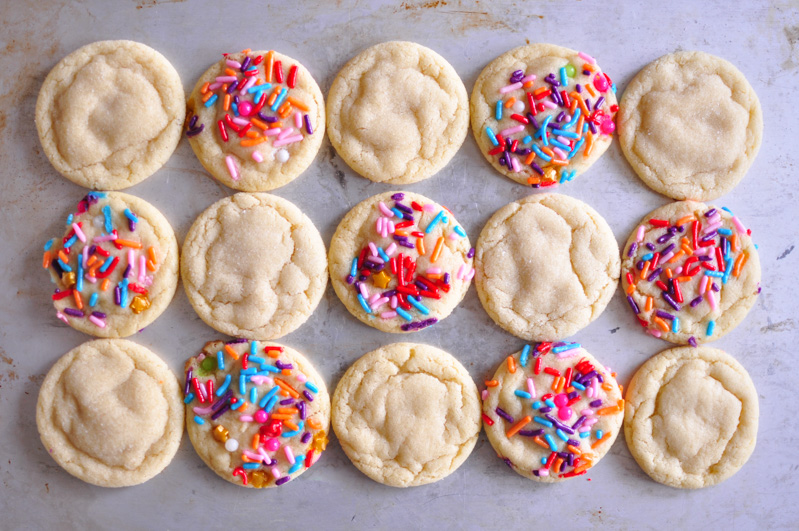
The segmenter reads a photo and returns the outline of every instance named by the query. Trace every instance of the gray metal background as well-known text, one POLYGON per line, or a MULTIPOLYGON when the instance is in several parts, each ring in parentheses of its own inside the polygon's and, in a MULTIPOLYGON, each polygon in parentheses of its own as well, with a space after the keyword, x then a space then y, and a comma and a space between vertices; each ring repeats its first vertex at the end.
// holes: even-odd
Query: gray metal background
MULTIPOLYGON (((443 526, 447 528, 549 526, 567 529, 607 525, 616 528, 796 528, 799 517, 796 384, 796 237, 797 91, 799 16, 796 3, 671 0, 667 2, 499 2, 359 3, 164 1, 84 2, 3 0, 0 6, 0 386, 0 529, 79 528, 245 529, 443 526), (551 42, 592 53, 623 90, 635 72, 657 57, 680 49, 706 51, 729 59, 743 71, 759 95, 764 110, 765 134, 760 154, 742 184, 714 204, 730 206, 753 231, 763 263, 763 294, 740 327, 714 344, 737 357, 749 371, 759 392, 761 413, 757 447, 748 464, 727 483, 699 491, 681 491, 653 483, 634 463, 622 438, 591 474, 557 485, 539 485, 508 471, 482 435, 471 457, 449 478, 428 486, 399 490, 372 482, 351 465, 334 439, 315 468, 282 488, 263 491, 242 489, 223 481, 203 465, 186 438, 172 464, 149 482, 133 488, 105 489, 85 484, 62 471, 42 448, 35 426, 35 402, 45 373, 59 356, 89 338, 56 321, 49 298, 52 287, 40 266, 42 242, 61 231, 64 215, 85 191, 56 174, 42 153, 33 122, 36 95, 50 67, 79 46, 101 39, 134 39, 158 49, 175 65, 188 92, 201 73, 225 51, 274 48, 303 62, 326 92, 340 67, 367 46, 386 40, 404 39, 430 46, 453 64, 469 91, 482 68, 500 53, 528 42, 551 42)), ((456 355, 479 383, 504 357, 524 344, 495 326, 481 307, 474 288, 448 319, 411 337, 385 334, 351 318, 330 287, 309 322, 281 340, 309 355, 332 390, 347 366, 368 350, 403 338, 433 344, 456 355)), ((450 206, 474 242, 487 218, 501 206, 532 192, 493 171, 479 153, 471 134, 451 163, 432 179, 407 187, 450 206)), ((589 203, 606 218, 621 243, 643 215, 668 201, 638 181, 615 144, 587 173, 559 190, 589 203)), ((358 201, 389 188, 356 176, 325 142, 310 170, 275 193, 294 202, 311 217, 327 244, 340 218, 358 201)), ((208 177, 184 140, 163 169, 128 191, 151 202, 167 216, 182 241, 193 219, 212 202, 233 193, 208 177)), ((641 362, 670 345, 641 333, 618 292, 602 316, 574 337, 627 382, 641 362)), ((156 351, 177 373, 184 359, 218 336, 194 314, 181 287, 169 309, 152 325, 132 339, 156 351)))

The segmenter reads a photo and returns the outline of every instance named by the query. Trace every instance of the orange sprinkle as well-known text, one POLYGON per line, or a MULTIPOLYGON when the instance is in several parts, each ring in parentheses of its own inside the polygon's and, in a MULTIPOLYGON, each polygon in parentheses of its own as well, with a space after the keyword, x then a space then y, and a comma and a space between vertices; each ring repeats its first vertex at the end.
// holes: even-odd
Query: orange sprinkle
POLYGON ((606 440, 610 437, 610 432, 606 432, 602 437, 594 442, 591 446, 592 449, 596 448, 597 446, 606 440))
POLYGON ((267 138, 265 137, 258 137, 260 138, 256 138, 244 140, 240 141, 240 145, 243 147, 250 147, 266 142, 267 138))
POLYGON ((516 368, 517 368, 515 360, 512 356, 508 356, 507 359, 507 363, 508 371, 512 374, 516 372, 516 368))
POLYGON ((654 299, 652 296, 647 296, 646 302, 645 305, 645 311, 649 312, 653 309, 654 299))
POLYGON ((156 269, 156 264, 151 260, 147 260, 146 263, 147 270, 154 272, 156 269))
POLYGON ((739 249, 739 238, 737 233, 734 233, 731 239, 731 243, 732 251, 736 253, 739 249))
POLYGON ((224 348, 225 352, 235 360, 239 360, 239 356, 233 348, 229 345, 225 345, 224 348))
POLYGON ((272 105, 275 101, 278 95, 280 88, 276 87, 270 95, 267 101, 267 105, 272 105))
POLYGON ((550 449, 548 444, 543 441, 540 437, 541 436, 535 436, 533 440, 537 444, 548 450, 550 449))
POLYGON ((223 102, 223 108, 225 111, 229 111, 230 107, 231 99, 231 95, 229 94, 225 94, 223 102))
POLYGON ((564 166, 569 165, 567 161, 561 159, 553 158, 550 162, 551 165, 556 166, 564 166))
POLYGON ((45 251, 43 257, 42 265, 44 269, 48 269, 50 264, 51 258, 50 251, 45 251))
POLYGON ((283 420, 290 420, 293 416, 293 415, 277 413, 274 413, 270 415, 271 420, 272 419, 283 420))
POLYGON ((541 87, 537 89, 533 92, 534 97, 535 96, 537 96, 549 90, 547 87, 541 87))
POLYGON ((533 86, 534 85, 534 81, 528 81, 523 84, 524 89, 525 88, 528 88, 533 86))
POLYGON ((623 399, 619 399, 617 403, 617 407, 621 410, 623 410, 625 406, 625 400, 623 399))
POLYGON ((559 457, 554 461, 553 466, 553 470, 559 470, 560 467, 563 461, 563 459, 559 457))
POLYGON ((288 420, 284 420, 283 423, 284 426, 292 430, 292 431, 296 431, 300 429, 299 428, 293 421, 288 420))
POLYGON ((673 274, 670 268, 666 268, 664 271, 666 275, 669 279, 671 279, 673 278, 673 274))
POLYGON ((84 266, 87 268, 90 268, 96 263, 97 259, 96 255, 92 254, 89 258, 84 266))
POLYGON ((551 157, 554 157, 555 155, 553 151, 549 148, 545 146, 541 146, 541 148, 540 148, 543 152, 551 157))
POLYGON ((210 84, 210 82, 205 82, 202 87, 200 91, 201 94, 205 94, 208 92, 210 84))
POLYGON ((249 54, 252 51, 251 48, 247 48, 243 50, 242 49, 241 53, 247 55, 245 54, 249 54))
POLYGON ((442 279, 444 275, 442 274, 434 274, 430 273, 432 274, 427 274, 427 277, 433 279, 442 279))
POLYGON ((292 407, 281 407, 277 409, 278 413, 291 414, 298 414, 299 412, 300 411, 296 408, 292 407))
POLYGON ((141 242, 137 242, 129 240, 119 239, 117 239, 113 242, 118 245, 129 247, 137 249, 141 249, 143 247, 141 242))
POLYGON ((250 122, 255 126, 263 130, 265 130, 269 128, 268 124, 263 122, 260 120, 256 118, 250 118, 250 122))
POLYGON ((287 390, 283 389, 280 391, 280 395, 284 397, 288 397, 291 396, 289 392, 287 390))
POLYGON ((602 389, 609 392, 612 391, 612 385, 608 382, 604 382, 602 385, 602 389))
POLYGON ((75 289, 72 293, 77 307, 78 309, 82 310, 84 307, 82 299, 80 292, 75 289))
POLYGON ((585 463, 573 469, 573 473, 577 474, 578 473, 582 472, 588 469, 592 466, 592 463, 585 463))
POLYGON ((581 114, 578 120, 577 126, 575 130, 578 134, 579 135, 577 139, 577 140, 581 139, 583 130, 584 120, 584 116, 581 114))
POLYGON ((288 392, 293 398, 297 398, 301 395, 289 384, 283 380, 279 378, 275 377, 274 379, 275 383, 288 392))
POLYGON ((266 82, 271 83, 274 68, 274 53, 271 49, 266 56, 266 60, 264 68, 266 80, 266 82))
POLYGON ((676 279, 681 283, 689 282, 692 278, 688 276, 681 276, 676 279))
POLYGON ((680 259, 681 256, 685 254, 685 249, 684 247, 668 260, 668 263, 673 263, 680 259))
POLYGON ((516 99, 515 97, 511 97, 504 103, 504 107, 507 108, 511 108, 516 101, 516 99))
POLYGON ((272 129, 278 128, 282 128, 283 125, 281 121, 277 121, 279 122, 274 122, 270 124, 269 123, 269 128, 272 129))
POLYGON ((110 285, 110 279, 107 278, 102 281, 100 289, 102 290, 100 291, 106 291, 110 285))
POLYGON ((486 386, 492 388, 492 387, 496 387, 499 385, 497 380, 490 380, 484 382, 486 386))
POLYGON ((529 184, 540 184, 540 178, 535 175, 530 175, 532 176, 528 177, 527 182, 529 184))
POLYGON ((436 242, 431 258, 431 262, 434 263, 438 260, 442 250, 444 241, 444 237, 440 236, 436 242))
POLYGON ((572 453, 576 455, 582 455, 582 451, 579 448, 572 445, 567 445, 568 450, 572 453))
POLYGON ((585 157, 589 156, 592 150, 594 145, 593 142, 593 133, 589 130, 586 135, 586 139, 585 146, 583 152, 585 157))
POLYGON ((632 295, 636 290, 636 284, 630 284, 627 289, 627 295, 632 295))
POLYGON ((236 72, 232 69, 228 67, 226 68, 225 68, 224 72, 226 76, 236 76, 236 72))
POLYGON ((611 406, 609 407, 602 408, 598 410, 597 410, 596 414, 599 415, 608 415, 613 414, 619 412, 619 408, 616 406, 611 406))
POLYGON ((670 328, 669 327, 667 323, 662 319, 659 317, 655 316, 651 319, 665 332, 668 332, 670 328))
POLYGON ((732 273, 734 277, 738 278, 744 265, 748 259, 748 253, 744 252, 737 257, 734 265, 732 273))
MULTIPOLYGON (((583 70, 587 70, 590 72, 591 72, 595 71, 595 67, 591 64, 589 63, 585 63, 582 68, 583 70)), ((588 86, 588 84, 585 85, 588 86)))
POLYGON ((587 83, 583 85, 588 91, 592 97, 596 97, 596 93, 591 84, 589 83, 587 83))
POLYGON ((306 421, 307 425, 311 427, 313 429, 318 430, 322 428, 322 427, 321 423, 317 420, 312 418, 308 418, 306 421))
POLYGON ((649 271, 650 266, 650 262, 648 259, 644 264, 640 274, 640 279, 643 279, 642 280, 646 278, 649 271))
POLYGON ((259 138, 261 137, 259 133, 257 131, 250 129, 244 134, 249 138, 259 138))
POLYGON ((251 446, 253 450, 257 450, 260 444, 260 437, 259 433, 255 433, 252 438, 251 445, 251 446))
POLYGON ((416 248, 418 252, 422 256, 426 254, 423 238, 417 238, 416 241, 416 248))
POLYGON ((682 218, 678 219, 675 224, 677 226, 681 226, 689 222, 694 220, 696 218, 692 215, 687 215, 682 218))
POLYGON ((526 157, 524 161, 525 166, 526 165, 530 165, 534 160, 536 155, 535 154, 532 150, 526 157))
POLYGON ((509 438, 517 433, 526 425, 532 421, 532 417, 526 416, 517 422, 516 422, 511 428, 507 430, 506 435, 509 438))
POLYGON ((256 462, 255 460, 248 457, 244 454, 242 454, 241 457, 242 461, 245 462, 256 462))
POLYGON ((564 377, 559 377, 557 381, 557 386, 555 390, 555 392, 560 393, 565 385, 565 381, 566 381, 564 377))
POLYGON ((409 232, 405 230, 395 230, 395 235, 404 236, 409 236, 409 232))
POLYGON ((206 102, 213 96, 213 92, 209 91, 202 97, 202 101, 205 102, 206 102))
POLYGON ((290 104, 286 103, 285 103, 279 108, 278 113, 278 115, 283 119, 287 118, 290 113, 292 112, 292 108, 290 104))
POLYGON ((577 102, 580 107, 582 111, 585 115, 589 115, 590 113, 581 95, 575 91, 574 91, 568 95, 577 102))
POLYGON ((689 256, 693 255, 693 250, 690 246, 689 244, 683 244, 681 247, 681 249, 685 254, 689 256))
POLYGON ((63 249, 60 249, 57 254, 58 258, 62 260, 65 264, 69 262, 69 258, 66 254, 63 249))
POLYGON ((271 349, 267 347, 265 350, 268 356, 275 359, 279 357, 280 351, 281 350, 273 348, 271 349))
POLYGON ((306 113, 309 109, 309 107, 299 100, 290 96, 285 100, 293 106, 300 110, 306 113))

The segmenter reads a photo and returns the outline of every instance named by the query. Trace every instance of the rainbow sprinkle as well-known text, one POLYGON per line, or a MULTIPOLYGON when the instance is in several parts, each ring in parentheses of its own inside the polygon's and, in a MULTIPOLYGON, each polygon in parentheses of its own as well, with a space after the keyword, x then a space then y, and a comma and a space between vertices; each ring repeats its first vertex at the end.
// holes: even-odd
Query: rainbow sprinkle
MULTIPOLYGON (((545 477, 556 473, 560 479, 583 475, 595 464, 595 455, 590 451, 609 441, 611 433, 592 428, 604 415, 622 415, 624 410, 624 399, 611 403, 607 402, 607 395, 616 388, 621 389, 615 379, 615 374, 608 369, 595 366, 585 358, 579 356, 578 343, 543 342, 531 346, 527 344, 518 356, 509 356, 506 361, 509 373, 523 372, 524 389, 514 389, 514 396, 523 402, 523 410, 530 406, 530 413, 521 418, 514 418, 500 407, 482 413, 482 419, 488 428, 498 422, 504 422, 506 438, 523 437, 532 441, 531 451, 539 451, 541 466, 530 471, 536 477, 545 477), (544 363, 546 359, 570 359, 564 372, 544 363)), ((485 381, 486 388, 482 393, 484 404, 491 393, 501 393, 498 380, 485 381)), ((511 469, 517 466, 510 459, 500 456, 511 469)))
MULTIPOLYGON (((301 99, 292 95, 290 91, 296 87, 299 71, 298 64, 283 65, 281 60, 275 60, 275 52, 270 50, 266 55, 251 56, 251 49, 242 51, 244 58, 240 63, 225 54, 225 67, 223 75, 217 76, 213 82, 206 82, 200 90, 202 107, 216 109, 218 115, 225 114, 217 123, 217 133, 224 144, 236 139, 241 147, 252 148, 248 153, 257 164, 268 160, 258 148, 261 144, 270 143, 275 150, 274 159, 281 163, 288 161, 290 156, 286 146, 300 142, 315 132, 308 113, 309 107, 301 99)), ((231 178, 238 181, 241 177, 240 169, 242 162, 235 154, 229 153, 225 155, 225 163, 231 178)), ((205 124, 199 123, 199 114, 193 114, 188 119, 187 136, 191 138, 204 132, 205 124)))
MULTIPOLYGON (((627 249, 625 261, 631 264, 623 279, 623 284, 629 305, 642 327, 653 336, 659 337, 667 333, 678 334, 681 330, 681 315, 687 303, 692 309, 706 304, 709 311, 702 330, 690 330, 695 333, 704 333, 703 339, 713 336, 716 319, 720 316, 724 289, 730 281, 739 277, 749 258, 741 237, 751 235, 751 230, 745 228, 736 216, 724 216, 712 206, 702 214, 691 213, 678 219, 666 220, 651 218, 637 229, 635 239, 627 249), (653 234, 656 242, 644 242, 646 234, 653 234)), ((697 337, 691 335, 687 343, 697 347, 697 337)))
POLYGON ((508 85, 499 89, 499 98, 494 105, 494 118, 498 125, 504 119, 506 127, 498 132, 486 126, 485 133, 493 147, 487 154, 498 157, 499 164, 516 173, 532 169, 527 181, 533 188, 550 187, 573 180, 577 171, 570 168, 570 161, 591 156, 598 135, 612 135, 615 129, 614 116, 618 109, 616 104, 610 105, 605 98, 609 92, 615 94, 617 88, 608 75, 600 71, 593 58, 581 52, 577 55, 583 62, 579 71, 571 62, 537 83, 537 76, 518 69, 511 73, 508 85))
POLYGON ((312 466, 326 448, 328 442, 325 431, 311 408, 319 389, 283 353, 285 347, 263 344, 245 339, 238 339, 226 342, 210 342, 201 354, 189 360, 185 374, 184 401, 190 408, 195 423, 208 429, 215 440, 232 454, 232 477, 239 477, 242 484, 260 488, 267 487, 272 480, 276 486, 284 485, 297 473, 312 466), (232 437, 231 432, 242 433, 250 425, 257 425, 251 440, 239 441, 232 437), (294 453, 288 441, 297 441, 306 449, 299 456, 294 453), (232 430, 225 426, 237 426, 232 430))
POLYGON ((138 216, 127 208, 122 211, 114 211, 108 203, 106 192, 90 192, 78 203, 76 212, 67 217, 68 233, 59 241, 50 239, 46 244, 42 262, 43 268, 48 270, 57 287, 52 296, 53 301, 67 300, 71 304, 56 313, 57 317, 69 325, 70 319, 87 319, 98 328, 105 328, 107 324, 107 311, 109 304, 128 309, 135 314, 139 314, 151 307, 148 289, 153 283, 155 274, 160 267, 157 248, 148 246, 137 237, 136 228, 139 221, 138 216), (101 234, 90 239, 86 233, 89 228, 101 234), (119 266, 125 262, 124 269, 119 266))
POLYGON ((381 201, 375 206, 380 211, 374 227, 375 241, 386 240, 391 242, 384 249, 372 241, 362 247, 360 254, 352 258, 351 267, 345 281, 352 286, 363 311, 372 318, 378 316, 384 320, 400 319, 405 322, 401 326, 402 331, 415 331, 431 326, 439 321, 425 304, 425 300, 438 300, 451 290, 452 277, 469 283, 476 271, 469 263, 474 254, 474 248, 469 251, 464 262, 457 271, 445 271, 435 265, 446 245, 447 240, 457 240, 466 237, 465 231, 454 223, 448 210, 441 208, 423 230, 419 223, 423 214, 435 212, 437 207, 430 203, 422 205, 413 200, 409 206, 403 203, 404 193, 394 193, 390 205, 381 201), (417 261, 420 256, 427 257, 431 266, 424 271, 417 271, 417 261), (428 241, 436 242, 428 249, 425 245, 426 236, 428 241))

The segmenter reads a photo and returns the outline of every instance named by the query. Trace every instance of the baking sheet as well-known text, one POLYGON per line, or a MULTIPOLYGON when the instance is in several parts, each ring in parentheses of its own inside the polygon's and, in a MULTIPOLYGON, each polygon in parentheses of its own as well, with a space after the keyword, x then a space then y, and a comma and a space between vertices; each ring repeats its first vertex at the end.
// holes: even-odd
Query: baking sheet
MULTIPOLYGON (((5 529, 80 528, 303 528, 518 527, 544 524, 566 529, 606 525, 615 528, 795 528, 799 519, 797 476, 799 459, 794 370, 797 326, 794 280, 797 270, 795 173, 797 165, 795 97, 799 63, 799 11, 795 2, 672 1, 628 4, 621 2, 340 2, 86 1, 7 1, 0 3, 0 269, 3 281, 0 297, 0 527, 5 529), (225 51, 274 48, 301 61, 313 73, 325 94, 338 71, 349 58, 374 43, 397 39, 415 41, 438 51, 456 68, 469 92, 480 70, 498 54, 527 42, 552 42, 591 53, 615 80, 621 92, 638 69, 661 55, 682 49, 707 51, 729 59, 743 71, 761 98, 765 125, 764 144, 746 179, 716 204, 729 206, 753 231, 763 266, 763 291, 751 313, 737 329, 713 344, 739 358, 751 375, 759 392, 761 416, 757 447, 748 464, 724 484, 699 491, 682 491, 653 483, 634 463, 621 437, 601 463, 587 475, 558 485, 538 485, 506 469, 482 434, 470 458, 453 475, 433 485, 401 490, 372 482, 351 465, 334 438, 317 466, 282 488, 262 491, 241 489, 220 479, 197 458, 186 436, 172 464, 148 483, 132 488, 104 489, 85 484, 61 470, 42 447, 35 427, 35 402, 45 373, 60 355, 88 339, 55 319, 49 299, 51 284, 40 268, 42 242, 60 231, 64 213, 86 192, 58 175, 42 154, 33 122, 36 95, 50 67, 75 48, 96 40, 125 38, 143 42, 162 52, 176 67, 188 92, 201 73, 225 51)), ((332 390, 349 364, 366 352, 389 342, 409 339, 436 345, 458 356, 478 383, 491 374, 501 359, 524 344, 496 326, 482 309, 474 288, 448 319, 410 337, 381 333, 352 318, 329 287, 323 300, 307 324, 280 340, 308 354, 332 390)), ((491 170, 470 135, 451 163, 431 179, 406 187, 450 206, 474 242, 493 211, 532 192, 491 170)), ((615 143, 589 171, 559 190, 589 203, 605 217, 621 243, 643 215, 668 201, 638 181, 615 143)), ((361 200, 390 188, 356 176, 325 142, 311 169, 275 193, 297 204, 316 224, 327 244, 344 212, 361 200)), ((184 140, 163 169, 127 191, 150 201, 168 217, 181 242, 194 218, 211 203, 233 192, 208 177, 184 140)), ((618 292, 601 317, 573 337, 616 372, 624 385, 643 361, 670 345, 641 333, 618 292)), ((156 351, 178 373, 185 358, 219 335, 195 316, 181 287, 169 309, 153 324, 132 339, 156 351)))

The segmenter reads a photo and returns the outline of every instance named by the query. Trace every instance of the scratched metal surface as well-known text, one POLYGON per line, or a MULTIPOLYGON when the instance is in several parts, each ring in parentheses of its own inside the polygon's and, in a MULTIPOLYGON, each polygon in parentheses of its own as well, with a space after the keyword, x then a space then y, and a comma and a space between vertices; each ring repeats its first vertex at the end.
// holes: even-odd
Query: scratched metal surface
MULTIPOLYGON (((795 191, 797 116, 794 104, 799 62, 799 11, 795 3, 746 2, 746 9, 720 0, 656 2, 634 10, 616 2, 461 3, 454 1, 426 4, 272 2, 268 3, 194 1, 65 2, 0 2, 0 442, 0 527, 7 529, 90 528, 289 527, 518 527, 544 518, 565 528, 606 525, 630 529, 720 526, 738 528, 787 528, 799 521, 797 475, 799 429, 795 420, 794 352, 798 338, 793 289, 799 251, 795 252, 797 207, 795 191), (682 491, 658 485, 638 469, 621 437, 601 464, 586 477, 555 486, 534 484, 510 471, 496 458, 483 435, 467 462, 447 479, 428 486, 399 491, 370 481, 351 465, 335 440, 314 469, 280 489, 244 490, 219 479, 198 459, 187 438, 166 471, 139 487, 106 490, 85 484, 61 470, 42 447, 35 426, 35 401, 45 373, 60 355, 89 338, 56 321, 49 300, 51 285, 39 268, 42 242, 59 231, 66 211, 85 191, 57 175, 43 155, 33 125, 35 99, 45 75, 58 60, 81 45, 100 39, 134 39, 158 49, 175 65, 187 90, 220 52, 273 47, 305 63, 326 93, 335 75, 348 59, 373 43, 395 39, 417 41, 441 53, 457 69, 469 91, 481 69, 498 54, 526 42, 553 42, 592 53, 622 89, 639 69, 660 55, 682 49, 699 49, 725 57, 741 68, 759 95, 764 110, 765 140, 759 156, 742 184, 715 204, 731 207, 754 232, 764 265, 763 293, 742 325, 715 344, 737 357, 749 371, 759 392, 761 413, 757 447, 749 463, 725 484, 699 491, 682 491)), ((452 162, 435 177, 407 188, 451 206, 474 242, 483 224, 496 209, 531 192, 494 172, 484 161, 470 135, 452 162)), ((333 389, 346 367, 363 353, 401 338, 366 327, 350 316, 330 289, 308 323, 282 340, 308 354, 333 389)), ((644 214, 668 201, 639 182, 615 144, 593 168, 561 191, 587 201, 605 217, 621 243, 644 214)), ((325 142, 310 170, 275 193, 300 205, 328 241, 342 215, 358 201, 388 188, 356 176, 325 142)), ((472 289, 449 319, 408 339, 440 346, 460 359, 478 382, 490 375, 503 357, 523 344, 492 324, 472 289)), ((232 192, 208 178, 184 140, 163 169, 129 191, 153 203, 169 218, 182 242, 193 219, 209 204, 232 192)), ((641 362, 669 345, 639 332, 618 292, 602 316, 574 337, 627 382, 641 362)), ((215 333, 194 314, 181 287, 171 306, 154 324, 132 338, 159 353, 175 371, 215 333)))

